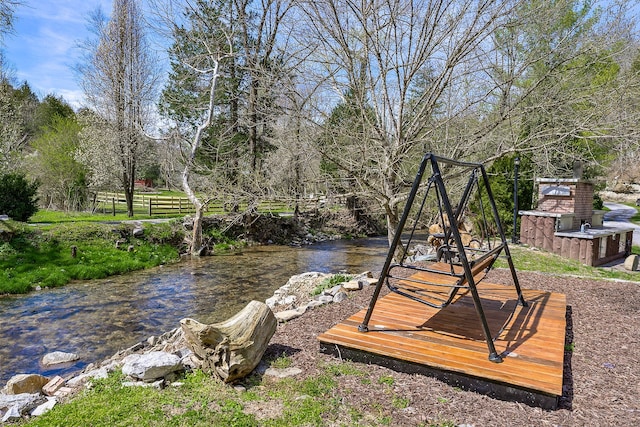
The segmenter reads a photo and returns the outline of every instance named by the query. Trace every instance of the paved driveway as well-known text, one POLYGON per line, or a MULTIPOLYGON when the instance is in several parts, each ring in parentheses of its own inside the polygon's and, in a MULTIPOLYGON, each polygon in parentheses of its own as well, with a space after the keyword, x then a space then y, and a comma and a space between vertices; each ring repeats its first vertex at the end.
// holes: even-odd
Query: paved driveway
POLYGON ((611 210, 604 213, 603 226, 634 227, 633 244, 637 246, 640 245, 640 225, 629 222, 629 219, 638 212, 635 208, 621 204, 609 202, 605 202, 604 206, 611 210))

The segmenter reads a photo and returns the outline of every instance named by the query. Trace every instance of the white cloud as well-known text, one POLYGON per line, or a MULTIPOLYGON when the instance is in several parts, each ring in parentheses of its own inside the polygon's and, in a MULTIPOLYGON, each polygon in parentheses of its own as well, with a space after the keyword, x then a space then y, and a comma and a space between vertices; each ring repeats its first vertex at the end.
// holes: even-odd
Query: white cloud
POLYGON ((100 6, 106 15, 110 12, 112 5, 111 0, 32 0, 31 2, 18 8, 16 12, 15 33, 6 40, 6 57, 16 70, 16 75, 20 81, 26 80, 35 92, 42 96, 51 93, 62 96, 75 107, 79 106, 82 98, 82 93, 78 86, 73 69, 80 59, 81 53, 77 47, 78 43, 90 36, 87 26, 90 13, 100 6))

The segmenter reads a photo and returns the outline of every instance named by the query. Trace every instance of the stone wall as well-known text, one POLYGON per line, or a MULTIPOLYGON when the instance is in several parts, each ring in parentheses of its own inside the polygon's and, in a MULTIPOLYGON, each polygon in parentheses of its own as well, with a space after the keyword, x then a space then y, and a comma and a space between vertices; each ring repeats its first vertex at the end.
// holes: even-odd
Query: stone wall
POLYGON ((627 231, 589 238, 574 236, 560 236, 555 234, 555 218, 547 216, 523 215, 520 233, 520 242, 533 247, 537 247, 567 258, 577 260, 584 264, 591 266, 597 266, 624 257, 631 249, 630 244, 632 237, 633 231, 627 231))

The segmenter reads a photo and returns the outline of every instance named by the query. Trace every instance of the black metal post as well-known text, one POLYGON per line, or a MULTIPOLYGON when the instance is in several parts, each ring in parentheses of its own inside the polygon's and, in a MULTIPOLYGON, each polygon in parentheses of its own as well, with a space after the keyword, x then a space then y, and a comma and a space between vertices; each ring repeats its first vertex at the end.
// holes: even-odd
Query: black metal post
POLYGON ((428 164, 431 163, 433 167, 435 161, 432 153, 426 153, 422 160, 417 174, 408 197, 401 217, 398 224, 392 241, 382 270, 363 322, 358 328, 358 332, 369 332, 368 325, 374 308, 389 270, 394 257, 395 251, 401 239, 403 229, 412 207, 413 203, 422 181, 423 175, 428 164))
POLYGON ((514 180, 513 195, 514 199, 513 218, 512 243, 518 243, 517 230, 517 225, 518 203, 518 171, 520 163, 520 159, 517 155, 514 160, 514 180))

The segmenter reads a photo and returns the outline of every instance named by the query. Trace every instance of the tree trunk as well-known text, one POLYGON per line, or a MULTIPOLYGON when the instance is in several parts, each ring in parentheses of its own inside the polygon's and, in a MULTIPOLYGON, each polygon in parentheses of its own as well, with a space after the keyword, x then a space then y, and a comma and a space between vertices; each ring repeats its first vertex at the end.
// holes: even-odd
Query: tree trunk
POLYGON ((193 222, 193 226, 191 239, 190 246, 190 253, 193 255, 197 255, 199 256, 203 254, 202 222, 204 211, 202 204, 196 204, 193 222))
POLYGON ((133 202, 134 190, 130 183, 130 177, 126 174, 124 174, 125 185, 124 186, 124 190, 127 209, 127 213, 128 217, 134 217, 133 202))
POLYGON ((180 320, 181 327, 184 332, 187 344, 199 360, 203 370, 216 376, 226 383, 245 377, 258 365, 277 326, 277 321, 271 310, 266 304, 256 301, 251 301, 246 307, 231 318, 223 322, 207 325, 188 318, 180 320))

